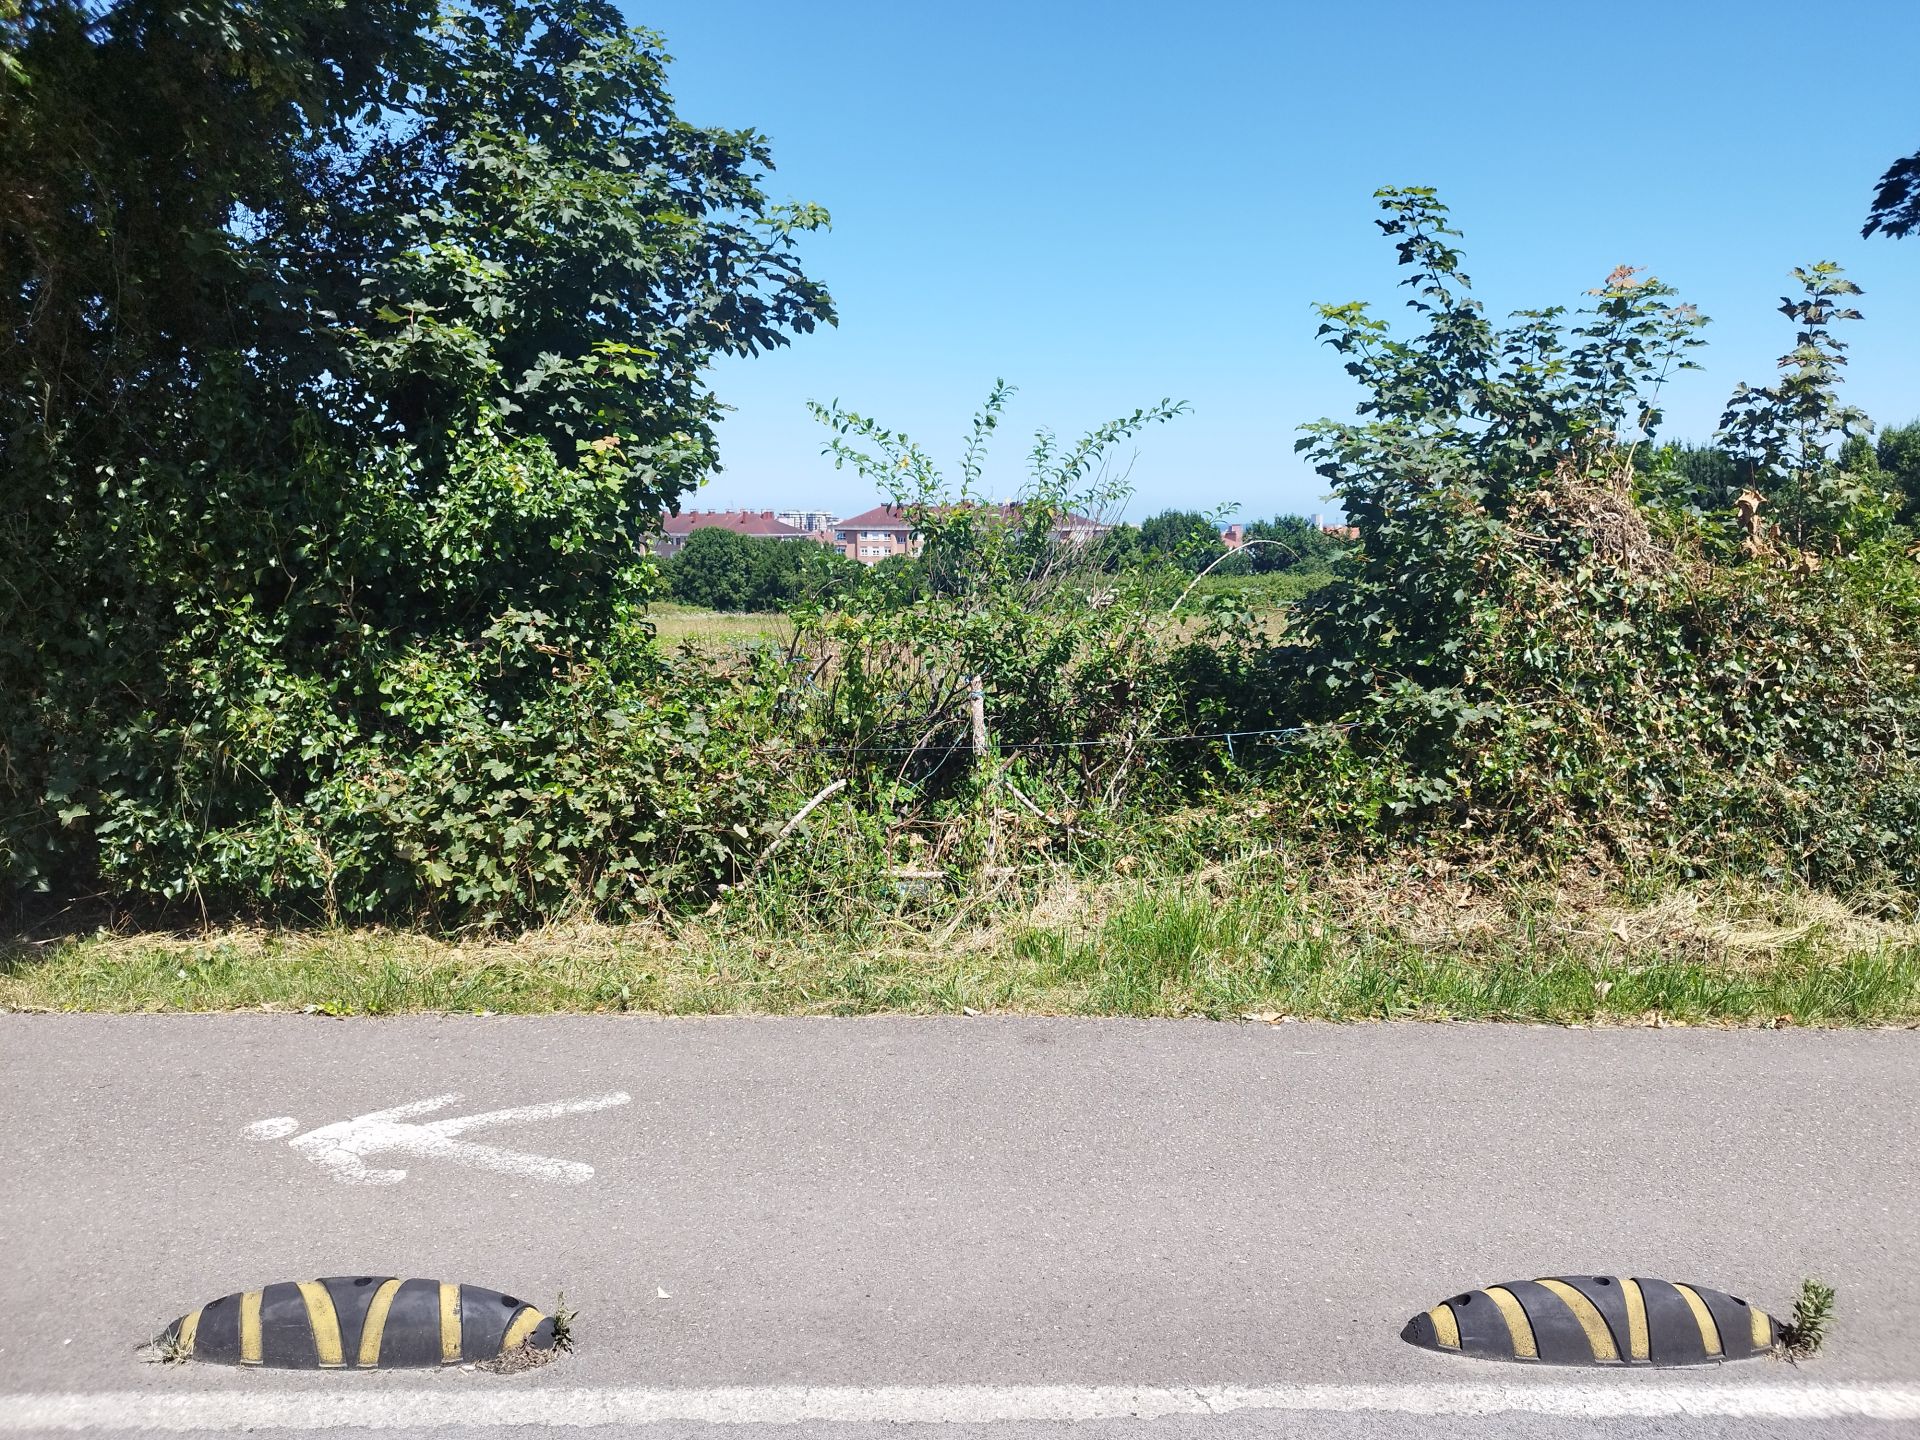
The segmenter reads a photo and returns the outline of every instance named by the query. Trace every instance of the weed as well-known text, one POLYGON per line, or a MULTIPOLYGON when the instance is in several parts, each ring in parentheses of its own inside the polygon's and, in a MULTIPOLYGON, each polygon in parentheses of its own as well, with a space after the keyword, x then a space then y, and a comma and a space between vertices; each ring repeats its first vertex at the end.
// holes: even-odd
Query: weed
POLYGON ((561 1353, 571 1352, 575 1342, 575 1325, 578 1318, 578 1311, 567 1306, 563 1290, 557 1295, 551 1317, 553 1330, 553 1351, 561 1353))
POLYGON ((1831 1320, 1835 1296, 1834 1288, 1814 1279, 1803 1279, 1790 1322, 1780 1328, 1779 1346, 1786 1358, 1797 1361, 1817 1354, 1824 1343, 1831 1320))
POLYGON ((138 1347, 149 1363, 166 1364, 184 1363, 192 1358, 193 1351, 180 1332, 179 1323, 175 1322, 153 1336, 145 1345, 138 1347))

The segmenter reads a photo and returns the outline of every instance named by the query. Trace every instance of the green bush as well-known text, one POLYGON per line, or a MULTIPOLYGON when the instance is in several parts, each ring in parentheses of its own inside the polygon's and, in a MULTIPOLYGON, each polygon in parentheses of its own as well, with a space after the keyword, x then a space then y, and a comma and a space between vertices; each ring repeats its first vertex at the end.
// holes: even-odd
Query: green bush
POLYGON ((1569 849, 1597 843, 1786 868, 1844 889, 1920 884, 1920 582, 1884 499, 1835 453, 1864 419, 1838 402, 1831 322, 1852 317, 1835 299, 1854 291, 1830 265, 1799 272, 1806 297, 1785 304, 1802 333, 1775 386, 1737 392, 1722 437, 1755 488, 1742 511, 1677 506, 1667 475, 1638 465, 1655 437, 1660 380, 1687 361, 1700 318, 1656 281, 1617 270, 1569 332, 1557 311, 1522 312, 1517 325, 1496 331, 1472 299, 1440 205, 1427 190, 1382 192, 1425 333, 1402 340, 1358 305, 1326 306, 1324 332, 1368 392, 1358 422, 1317 422, 1302 442, 1360 530, 1360 551, 1339 582, 1306 601, 1300 710, 1330 725, 1297 777, 1314 797, 1313 812, 1371 829, 1440 836, 1491 833, 1530 848, 1569 849))
POLYGON ((556 652, 545 616, 524 613, 498 621, 472 651, 453 662, 425 650, 396 656, 369 678, 393 724, 361 728, 342 718, 324 687, 292 680, 273 658, 235 645, 198 678, 234 698, 191 728, 152 738, 169 746, 171 804, 131 787, 98 792, 87 804, 99 871, 125 896, 183 903, 206 913, 259 913, 309 921, 372 918, 446 927, 526 922, 571 913, 636 914, 707 893, 739 872, 770 839, 769 816, 784 793, 792 755, 772 717, 779 675, 720 672, 695 659, 661 659, 635 634, 628 654, 579 660, 556 652), (514 676, 516 703, 506 714, 490 698, 500 679, 514 676))
POLYGON ((1131 564, 1109 571, 1112 555, 1101 543, 1061 538, 1066 517, 1114 514, 1128 494, 1105 462, 1112 450, 1144 428, 1174 418, 1185 406, 1165 401, 1098 427, 1070 446, 1043 430, 1035 436, 1026 483, 1010 512, 977 493, 984 451, 1011 390, 1000 383, 973 423, 958 476, 945 476, 913 440, 840 408, 815 407, 834 435, 828 451, 890 493, 923 535, 924 558, 889 584, 868 584, 807 613, 803 645, 821 658, 797 700, 811 730, 831 738, 873 799, 901 820, 926 817, 949 788, 970 796, 982 773, 962 758, 969 747, 968 676, 982 675, 993 744, 1024 783, 1072 808, 1109 815, 1125 805, 1180 803, 1225 768, 1227 746, 1193 735, 1273 724, 1272 647, 1246 602, 1232 594, 1200 596, 1177 620, 1173 611, 1191 577, 1170 563, 1131 564))
POLYGON ((767 202, 761 136, 690 126, 673 115, 658 36, 626 26, 610 0, 494 0, 473 7, 404 0, 316 8, 299 0, 111 5, 52 0, 0 10, 0 552, 0 874, 15 890, 165 904, 468 918, 547 913, 560 895, 665 893, 737 850, 763 787, 733 788, 742 740, 660 727, 758 703, 622 659, 655 579, 646 546, 663 512, 710 469, 718 403, 701 378, 715 354, 750 354, 833 318, 825 293, 798 271, 792 244, 825 214, 767 202), (625 864, 659 867, 646 883, 608 879, 625 864))

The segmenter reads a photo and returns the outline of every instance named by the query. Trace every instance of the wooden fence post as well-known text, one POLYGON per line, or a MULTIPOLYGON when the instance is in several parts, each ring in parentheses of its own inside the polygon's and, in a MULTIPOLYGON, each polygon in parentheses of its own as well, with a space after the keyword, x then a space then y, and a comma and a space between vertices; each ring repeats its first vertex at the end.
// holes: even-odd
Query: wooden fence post
MULTIPOLYGON (((977 767, 988 759, 988 739, 984 703, 984 675, 976 672, 966 676, 971 724, 971 752, 977 767)), ((998 846, 998 799, 990 783, 984 790, 989 808, 989 826, 986 873, 993 878, 1000 878, 998 846)))

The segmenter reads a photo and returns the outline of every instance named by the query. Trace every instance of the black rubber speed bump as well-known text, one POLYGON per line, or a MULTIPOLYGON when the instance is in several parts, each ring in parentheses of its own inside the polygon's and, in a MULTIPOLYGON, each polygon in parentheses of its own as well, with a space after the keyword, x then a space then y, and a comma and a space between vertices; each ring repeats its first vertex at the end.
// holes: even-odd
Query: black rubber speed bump
POLYGON ((1676 1366, 1746 1359, 1771 1353, 1778 1338, 1776 1322, 1763 1311, 1738 1298, 1704 1287, 1652 1279, 1603 1276, 1568 1276, 1498 1284, 1455 1296, 1410 1319, 1401 1338, 1424 1348, 1491 1359, 1566 1365, 1631 1365, 1676 1366))
POLYGON ((429 1366, 487 1360, 525 1344, 548 1350, 554 1345, 554 1320, 515 1298, 491 1290, 435 1280, 361 1276, 274 1284, 214 1300, 176 1321, 156 1342, 174 1357, 240 1365, 285 1368, 385 1368, 429 1366))

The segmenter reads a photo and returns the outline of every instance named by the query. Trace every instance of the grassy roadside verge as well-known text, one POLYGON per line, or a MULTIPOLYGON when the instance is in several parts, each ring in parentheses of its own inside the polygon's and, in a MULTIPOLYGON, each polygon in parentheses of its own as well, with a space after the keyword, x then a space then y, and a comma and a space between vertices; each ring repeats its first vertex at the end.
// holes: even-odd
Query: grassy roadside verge
POLYGON ((0 1005, 15 1010, 161 1011, 314 1010, 325 1013, 632 1011, 674 1014, 1002 1013, 1336 1019, 1490 1019, 1575 1024, 1920 1025, 1920 925, 1877 919, 1822 896, 1714 881, 1644 893, 1450 883, 1427 876, 1352 876, 1334 885, 1219 866, 1206 873, 1161 879, 1054 880, 1038 889, 921 908, 860 906, 834 919, 801 924, 764 896, 742 895, 698 920, 662 925, 553 927, 510 939, 441 940, 407 932, 352 930, 109 935, 14 945, 0 951, 0 1005))

